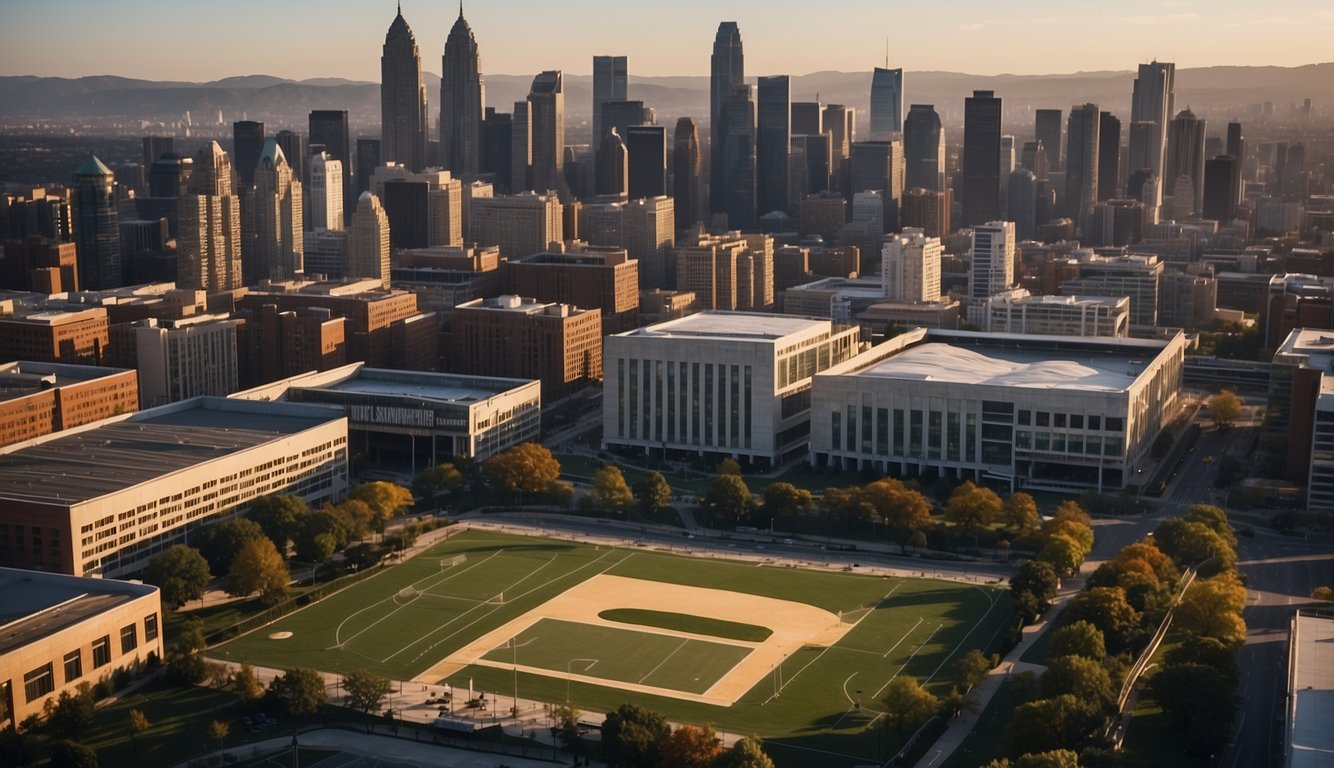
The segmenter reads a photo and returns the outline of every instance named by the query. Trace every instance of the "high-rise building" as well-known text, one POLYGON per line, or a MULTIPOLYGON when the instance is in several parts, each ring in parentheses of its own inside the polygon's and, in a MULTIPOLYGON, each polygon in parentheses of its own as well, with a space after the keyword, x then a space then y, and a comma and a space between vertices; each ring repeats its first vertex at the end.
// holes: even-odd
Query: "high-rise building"
POLYGON ((710 197, 712 210, 727 215, 727 226, 737 229, 749 229, 756 226, 756 132, 754 91, 752 86, 739 85, 732 92, 729 99, 721 106, 718 123, 713 127, 713 140, 719 143, 710 150, 718 153, 719 161, 711 178, 710 197))
POLYGON ((341 163, 332 157, 324 150, 310 158, 310 182, 305 195, 307 203, 306 228, 313 231, 322 229, 332 231, 342 230, 344 226, 343 205, 342 174, 341 163))
POLYGON ((885 298, 890 301, 907 302, 933 302, 940 300, 941 264, 943 246, 938 238, 926 236, 922 229, 906 227, 901 234, 886 237, 882 250, 881 280, 885 298))
POLYGON ((534 78, 528 98, 531 119, 532 159, 532 188, 540 192, 565 189, 564 170, 565 141, 564 136, 564 96, 562 71, 543 71, 534 78))
POLYGON ((674 265, 669 265, 669 255, 675 244, 675 234, 674 201, 670 197, 659 196, 629 200, 624 207, 623 230, 621 245, 626 249, 630 257, 638 261, 640 286, 645 289, 664 288, 674 284, 674 265))
MULTIPOLYGON (((1164 187, 1170 183, 1164 171, 1168 124, 1175 112, 1174 82, 1175 78, 1175 63, 1155 62, 1139 65, 1138 74, 1134 82, 1132 98, 1130 142, 1129 149, 1130 173, 1141 169, 1148 169, 1162 181, 1164 187), (1136 128, 1141 124, 1149 124, 1142 128, 1136 128)), ((1154 208, 1162 203, 1160 199, 1145 202, 1154 208)))
POLYGON ((969 297, 972 302, 982 302, 992 296, 1014 286, 1015 227, 1013 222, 990 221, 974 227, 971 254, 969 297))
POLYGON ((1099 201, 1108 200, 1119 196, 1120 146, 1121 121, 1109 112, 1103 111, 1099 116, 1098 179, 1097 197, 1099 201))
POLYGON ((1064 158, 1062 135, 1064 124, 1062 110, 1058 109, 1037 109, 1035 113, 1035 140, 1041 142, 1046 151, 1050 170, 1058 173, 1062 171, 1064 158))
POLYGON ((634 199, 662 196, 667 194, 667 136, 665 126, 651 125, 628 126, 625 144, 628 158, 628 170, 627 185, 629 198, 634 199))
POLYGON ((1245 142, 1242 132, 1242 127, 1241 123, 1234 121, 1229 123, 1227 127, 1226 148, 1225 153, 1236 159, 1236 188, 1232 189, 1234 199, 1239 202, 1243 199, 1241 179, 1246 178, 1245 142))
POLYGON ((372 278, 381 280, 383 287, 388 290, 390 282, 390 231, 388 215, 376 195, 365 191, 360 197, 349 228, 345 251, 344 275, 350 278, 372 278))
POLYGON ((850 173, 850 190, 854 195, 859 192, 870 190, 881 192, 884 209, 883 223, 886 231, 897 231, 900 227, 900 206, 904 190, 905 166, 903 142, 897 139, 892 141, 863 141, 854 143, 849 161, 850 173))
POLYGON ((977 91, 966 99, 962 172, 962 225, 971 226, 998 219, 1000 212, 1000 181, 999 177, 1002 100, 991 91, 977 91))
POLYGON ((592 118, 593 138, 592 145, 594 153, 598 152, 604 137, 602 117, 603 104, 613 101, 625 101, 628 97, 628 64, 626 56, 593 56, 593 113, 592 118))
POLYGON ((487 107, 482 127, 482 151, 481 172, 490 176, 496 191, 504 193, 509 192, 512 179, 512 165, 513 113, 498 113, 493 107, 487 107))
POLYGON ((1097 104, 1072 105, 1068 121, 1067 150, 1065 168, 1065 215, 1075 221, 1078 226, 1083 226, 1093 206, 1097 202, 1099 159, 1098 153, 1100 144, 1099 137, 1100 119, 1097 104))
POLYGON ((694 292, 701 309, 762 309, 773 304, 774 295, 773 239, 766 235, 744 235, 736 231, 715 235, 694 231, 677 248, 677 289, 694 292))
MULTIPOLYGON (((389 27, 382 50, 381 65, 381 160, 401 163, 414 170, 421 170, 427 164, 426 147, 429 122, 425 86, 422 73, 419 49, 412 31, 402 15, 401 8, 389 27)), ((445 74, 450 74, 447 66, 445 74)))
POLYGON ((903 136, 906 188, 919 188, 937 191, 944 190, 945 162, 945 139, 939 116, 932 105, 914 104, 910 108, 904 123, 903 136))
POLYGON ((485 86, 480 67, 480 58, 475 36, 464 18, 460 4, 460 13, 447 38, 442 59, 440 134, 440 152, 444 167, 458 176, 475 174, 482 170, 482 128, 485 111, 485 86))
POLYGON ((1029 142, 1025 142, 1020 152, 1020 167, 1032 171, 1036 180, 1043 181, 1047 180, 1050 166, 1045 146, 1042 141, 1037 140, 1029 142))
POLYGON ((252 191, 247 199, 248 213, 247 220, 251 222, 250 234, 253 238, 254 265, 244 265, 245 273, 255 273, 258 279, 290 279, 303 270, 303 191, 301 182, 295 178, 281 149, 272 138, 265 142, 258 161, 252 191))
MULTIPOLYGON (((355 146, 356 150, 355 172, 356 184, 355 194, 359 197, 361 192, 367 191, 370 187, 370 180, 375 168, 381 165, 380 154, 381 139, 369 138, 357 138, 355 146)), ((343 198, 345 206, 347 198, 346 193, 343 198)))
POLYGON ((510 123, 510 167, 511 173, 508 185, 513 195, 533 189, 533 126, 531 105, 527 100, 515 102, 510 123))
MULTIPOLYGON (((725 190, 735 182, 725 164, 724 150, 730 138, 734 143, 738 138, 740 126, 734 126, 730 137, 725 129, 723 116, 728 104, 735 99, 736 89, 745 84, 744 59, 740 34, 736 22, 724 21, 719 24, 711 57, 710 94, 710 162, 709 167, 710 211, 730 214, 731 193, 725 190)), ((754 116, 752 103, 750 120, 751 126, 747 132, 752 143, 750 150, 753 165, 754 116)), ((752 167, 751 189, 752 207, 754 191, 752 167)), ((730 226, 740 226, 734 222, 730 226)))
POLYGON ((848 172, 847 159, 850 155, 852 143, 856 140, 855 125, 855 109, 848 106, 831 104, 825 108, 824 121, 825 130, 830 134, 831 166, 831 188, 835 191, 847 194, 848 180, 847 176, 848 172))
MULTIPOLYGON (((1173 118, 1168 128, 1168 146, 1163 177, 1164 193, 1175 198, 1182 193, 1178 189, 1182 176, 1191 180, 1191 210, 1197 213, 1201 210, 1204 185, 1204 150, 1206 122, 1198 118, 1188 107, 1173 118)), ((1174 208, 1182 210, 1182 203, 1174 200, 1174 208)))
POLYGON ((871 140, 887 140, 903 130, 904 109, 903 70, 876 67, 873 73, 870 103, 871 140))
POLYGON ((417 248, 455 246, 462 245, 462 218, 463 198, 461 182, 446 171, 435 169, 414 173, 399 164, 390 163, 378 168, 372 178, 371 190, 378 196, 389 218, 392 244, 395 248, 417 248))
POLYGON ((538 301, 528 297, 504 295, 496 298, 479 299, 458 305, 453 312, 451 368, 462 373, 541 380, 543 400, 558 400, 602 378, 602 327, 600 310, 538 301))
POLYGON ((244 280, 241 256, 241 211, 238 197, 234 193, 233 172, 229 158, 216 142, 210 142, 195 155, 189 188, 179 201, 179 235, 178 240, 179 262, 177 286, 184 289, 218 292, 242 287, 244 280))
POLYGON ((1236 216, 1237 201, 1233 191, 1237 182, 1239 162, 1230 155, 1219 155, 1208 160, 1205 166, 1202 211, 1203 218, 1225 223, 1233 220, 1236 216))
POLYGON ((704 211, 702 203, 703 187, 701 150, 698 132, 694 119, 690 117, 679 117, 673 137, 672 171, 673 185, 672 193, 675 203, 675 226, 687 227, 703 220, 704 211))
POLYGON ((599 195, 626 196, 629 170, 629 156, 627 148, 618 131, 612 129, 602 142, 595 159, 595 194, 599 195))
POLYGON ((823 121, 824 111, 824 106, 818 102, 791 102, 791 123, 790 128, 793 136, 806 135, 812 136, 824 133, 825 129, 823 121))
POLYGON ((469 234, 478 246, 498 245, 502 256, 508 258, 518 258, 549 249, 553 243, 563 243, 563 206, 555 195, 527 192, 519 194, 471 200, 469 234))
POLYGON ((238 191, 244 197, 253 182, 255 172, 265 141, 265 123, 249 120, 233 122, 233 165, 238 191))
POLYGON ((174 154, 174 141, 172 137, 152 136, 144 136, 142 140, 143 164, 146 169, 151 167, 153 163, 165 156, 174 154))
POLYGON ((1033 239, 1036 233, 1037 219, 1037 181, 1034 173, 1024 167, 1011 172, 1008 178, 1007 196, 1007 221, 1014 221, 1016 239, 1021 242, 1033 239))
POLYGON ((788 162, 791 132, 790 78, 786 75, 759 78, 758 89, 756 155, 756 180, 758 213, 762 215, 775 211, 788 211, 788 162))
POLYGON ((356 200, 352 179, 352 163, 348 116, 347 110, 312 110, 309 115, 308 126, 308 144, 313 150, 318 144, 332 157, 342 163, 345 219, 350 214, 356 200))
POLYGON ((274 137, 278 145, 282 150, 292 170, 294 177, 305 185, 309 182, 306 173, 305 159, 307 154, 305 144, 304 136, 300 133, 285 129, 279 131, 274 137))
POLYGON ((96 290, 119 287, 123 284, 123 269, 120 245, 120 225, 113 172, 95 156, 90 156, 74 175, 74 189, 72 210, 73 232, 77 250, 78 284, 83 290, 96 290))

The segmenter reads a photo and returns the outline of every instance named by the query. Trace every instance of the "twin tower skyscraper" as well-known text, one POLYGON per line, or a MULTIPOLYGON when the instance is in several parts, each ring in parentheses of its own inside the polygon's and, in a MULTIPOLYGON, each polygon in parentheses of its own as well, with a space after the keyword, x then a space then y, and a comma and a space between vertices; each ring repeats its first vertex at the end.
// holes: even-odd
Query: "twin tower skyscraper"
MULTIPOLYGON (((382 53, 381 105, 382 109, 380 162, 399 162, 416 172, 427 167, 428 104, 417 42, 400 9, 387 33, 382 53)), ((480 167, 484 88, 477 43, 466 20, 460 2, 459 15, 448 36, 442 58, 439 131, 441 159, 445 168, 459 175, 477 173, 480 167)))

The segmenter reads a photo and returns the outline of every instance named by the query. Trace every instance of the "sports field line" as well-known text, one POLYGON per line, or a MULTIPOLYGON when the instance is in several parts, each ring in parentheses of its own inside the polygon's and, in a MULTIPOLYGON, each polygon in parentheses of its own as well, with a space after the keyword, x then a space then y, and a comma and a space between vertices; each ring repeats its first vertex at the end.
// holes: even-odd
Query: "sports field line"
POLYGON ((998 601, 998 594, 994 592, 989 593, 985 591, 983 592, 992 600, 987 610, 963 636, 953 650, 943 659, 941 663, 923 683, 929 683, 940 671, 948 661, 954 657, 967 639, 981 626, 983 625, 987 617, 998 601))
MULTIPOLYGON (((803 672, 812 665, 821 659, 824 655, 837 646, 837 644, 827 646, 813 659, 802 667, 795 673, 786 679, 778 690, 762 703, 762 706, 768 703, 779 696, 785 688, 803 672)), ((853 624, 853 630, 874 611, 868 611, 853 624)), ((881 600, 887 599, 898 587, 897 583, 881 600)))
POLYGON ((689 638, 683 638, 680 644, 669 654, 665 657, 651 670, 640 678, 639 683, 643 684, 645 680, 654 674, 678 652, 690 642, 689 638))
MULTIPOLYGON (((618 550, 610 549, 605 553, 601 555, 596 559, 536 586, 518 595, 511 600, 519 600, 558 581, 569 577, 600 562, 603 558, 618 550)), ((488 617, 503 607, 505 603, 494 605, 490 611, 443 637, 428 647, 411 660, 415 662, 443 643, 488 617)), ((634 556, 636 552, 630 552, 624 558, 608 565, 599 573, 604 573, 634 556)), ((473 610, 473 608, 446 624, 433 630, 421 639, 425 639, 435 632, 447 627, 455 621, 473 610)), ((534 571, 514 584, 522 583, 529 576, 533 575, 534 571)))
POLYGON ((873 698, 878 700, 880 696, 892 681, 901 673, 917 654, 923 648, 933 639, 935 634, 939 632, 944 624, 939 624, 925 640, 918 644, 910 655, 899 668, 874 695, 873 698))
POLYGON ((887 658, 889 654, 893 652, 913 631, 915 631, 920 624, 924 622, 924 617, 919 617, 918 622, 911 628, 903 634, 900 639, 883 654, 882 653, 882 658, 887 658))
MULTIPOLYGON (((361 634, 377 626, 383 619, 396 613, 402 606, 353 635, 345 641, 341 641, 341 631, 348 621, 361 614, 389 600, 394 600, 398 593, 395 593, 361 609, 347 616, 338 626, 335 631, 335 645, 331 648, 338 648, 344 646, 361 634)), ((505 550, 501 549, 490 556, 462 570, 451 574, 449 578, 462 574, 475 567, 479 567, 491 559, 501 554, 505 550)), ((417 584, 440 574, 436 573, 418 580, 408 585, 415 590, 417 584)))

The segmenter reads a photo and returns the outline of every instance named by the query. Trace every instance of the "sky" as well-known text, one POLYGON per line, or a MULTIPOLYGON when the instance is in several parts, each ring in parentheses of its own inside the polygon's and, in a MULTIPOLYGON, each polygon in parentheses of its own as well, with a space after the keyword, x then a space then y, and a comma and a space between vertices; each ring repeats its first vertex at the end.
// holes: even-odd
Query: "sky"
MULTIPOLYGON (((484 73, 527 75, 550 68, 587 75, 593 54, 628 54, 630 75, 707 75, 712 40, 719 20, 736 20, 741 32, 748 75, 868 70, 885 64, 888 38, 888 65, 914 71, 939 70, 980 74, 1034 74, 1127 69, 1155 58, 1186 68, 1226 64, 1296 66, 1328 60, 1328 41, 1334 38, 1334 4, 1326 0, 807 0, 542 0, 470 0, 463 9, 478 41, 484 73)), ((380 48, 395 11, 394 0, 233 0, 206 4, 193 0, 0 0, 0 75, 78 76, 106 74, 157 80, 207 81, 235 75, 266 74, 295 79, 336 77, 378 82, 380 48)), ((439 73, 444 40, 459 11, 449 0, 403 0, 402 9, 421 49, 424 70, 439 73)))

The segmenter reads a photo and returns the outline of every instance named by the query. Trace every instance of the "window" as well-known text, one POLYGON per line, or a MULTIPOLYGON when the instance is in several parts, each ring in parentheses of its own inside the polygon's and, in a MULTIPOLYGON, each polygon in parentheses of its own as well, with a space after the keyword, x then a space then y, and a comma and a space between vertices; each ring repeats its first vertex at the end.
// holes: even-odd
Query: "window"
POLYGON ((137 629, 136 625, 132 624, 123 627, 120 633, 121 640, 122 654, 126 654, 134 650, 137 646, 137 629))
POLYGON ((1094 431, 1101 431, 1101 417, 1090 415, 1088 418, 1088 429, 1094 431))
POLYGON ((1084 429, 1084 416, 1081 414, 1072 414, 1070 417, 1070 427, 1073 429, 1084 429))
POLYGON ((1054 425, 1057 428, 1065 428, 1067 415, 1064 413, 1053 413, 1054 425))
POLYGON ((1030 410, 1022 409, 1018 411, 1018 422, 1020 425, 1027 426, 1031 425, 1032 421, 1032 415, 1030 410))
POLYGON ((110 663, 111 657, 109 636, 105 635, 92 643, 93 664, 94 670, 110 663))
POLYGON ((48 663, 25 674, 24 678, 26 702, 30 703, 54 691, 54 682, 52 664, 48 663))
POLYGON ((1050 426, 1049 418, 1050 414, 1046 412, 1038 412, 1037 415, 1036 425, 1042 427, 1046 427, 1050 426))
POLYGON ((81 651, 77 649, 64 655, 64 672, 66 685, 82 677, 82 672, 81 651))
POLYGON ((1120 417, 1106 417, 1106 431, 1115 432, 1119 432, 1123 431, 1123 419, 1120 417))
POLYGON ((154 641, 158 636, 158 615, 155 613, 146 616, 144 621, 145 631, 145 641, 154 641))
POLYGON ((841 419, 842 415, 840 411, 835 410, 831 412, 831 446, 836 451, 840 448, 841 440, 841 419))

